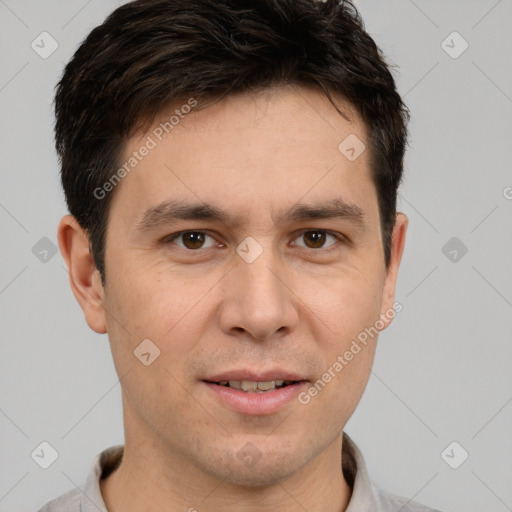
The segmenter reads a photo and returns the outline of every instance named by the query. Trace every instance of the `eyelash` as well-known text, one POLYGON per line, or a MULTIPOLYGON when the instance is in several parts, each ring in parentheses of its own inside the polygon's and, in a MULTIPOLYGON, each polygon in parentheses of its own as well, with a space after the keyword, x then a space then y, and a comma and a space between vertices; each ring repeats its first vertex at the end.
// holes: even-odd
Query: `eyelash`
MULTIPOLYGON (((325 249, 323 246, 317 249, 300 246, 302 250, 309 250, 317 253, 321 252, 328 253, 339 248, 340 244, 348 243, 346 237, 340 233, 339 233, 324 229, 314 229, 310 228, 301 231, 295 238, 294 241, 307 233, 324 233, 333 236, 337 241, 337 243, 332 244, 325 249)), ((203 234, 215 239, 208 231, 198 230, 184 230, 170 235, 163 240, 164 244, 172 243, 185 234, 196 233, 203 234)), ((181 249, 191 253, 212 248, 212 247, 193 249, 189 249, 185 247, 177 246, 181 249)))

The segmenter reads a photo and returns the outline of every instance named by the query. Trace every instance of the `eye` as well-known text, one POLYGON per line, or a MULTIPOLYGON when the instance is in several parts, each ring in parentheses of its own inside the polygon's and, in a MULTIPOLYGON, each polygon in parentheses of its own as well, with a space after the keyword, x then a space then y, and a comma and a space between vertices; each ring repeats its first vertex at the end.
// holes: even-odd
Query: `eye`
MULTIPOLYGON (((222 247, 211 235, 204 231, 182 231, 169 236, 165 239, 163 243, 172 243, 184 249, 192 251, 196 251, 200 249, 206 249, 217 246, 222 247), (212 241, 207 245, 207 239, 212 241)), ((342 235, 332 233, 326 230, 318 229, 314 229, 301 232, 295 240, 304 240, 304 243, 298 243, 294 241, 292 245, 296 245, 302 247, 315 250, 333 247, 338 243, 342 241, 342 235), (327 244, 330 238, 332 243, 327 244)))
POLYGON ((341 241, 341 235, 336 235, 325 230, 316 229, 314 230, 303 231, 296 240, 304 239, 305 243, 304 245, 295 243, 295 241, 293 245, 297 245, 303 247, 311 249, 319 249, 335 246, 337 241, 341 241), (335 241, 327 246, 325 244, 329 237, 335 241))
POLYGON ((181 231, 183 232, 176 233, 165 239, 165 243, 173 243, 183 248, 188 250, 192 250, 203 249, 215 246, 217 243, 214 238, 209 235, 203 231, 181 231), (205 246, 205 241, 208 237, 214 242, 209 245, 205 246), (182 241, 182 244, 176 242, 177 240, 182 241))

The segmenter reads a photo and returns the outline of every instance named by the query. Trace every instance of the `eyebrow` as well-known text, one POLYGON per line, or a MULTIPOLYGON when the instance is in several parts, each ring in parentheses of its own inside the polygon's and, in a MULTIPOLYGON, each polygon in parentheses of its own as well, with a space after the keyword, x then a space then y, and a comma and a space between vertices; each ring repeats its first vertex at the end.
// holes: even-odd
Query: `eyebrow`
MULTIPOLYGON (((152 230, 172 223, 181 220, 215 221, 236 227, 248 222, 243 216, 232 216, 226 211, 208 203, 192 203, 176 200, 169 200, 147 209, 135 226, 136 230, 142 232, 152 230)), ((293 222, 336 218, 348 221, 362 231, 367 220, 363 211, 359 206, 345 202, 340 197, 326 202, 307 204, 298 203, 277 217, 272 214, 272 218, 276 224, 285 221, 293 222)))

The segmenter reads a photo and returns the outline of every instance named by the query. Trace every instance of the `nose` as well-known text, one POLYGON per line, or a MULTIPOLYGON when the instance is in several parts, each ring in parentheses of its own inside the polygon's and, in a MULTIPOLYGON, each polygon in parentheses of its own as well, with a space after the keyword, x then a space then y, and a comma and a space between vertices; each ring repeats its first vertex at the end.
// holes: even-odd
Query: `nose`
POLYGON ((224 289, 224 296, 221 302, 219 319, 221 330, 230 335, 241 335, 254 340, 264 341, 277 336, 283 336, 292 332, 298 322, 297 298, 293 291, 289 275, 276 257, 271 254, 271 250, 267 248, 256 260, 249 264, 241 258, 230 273, 224 289))

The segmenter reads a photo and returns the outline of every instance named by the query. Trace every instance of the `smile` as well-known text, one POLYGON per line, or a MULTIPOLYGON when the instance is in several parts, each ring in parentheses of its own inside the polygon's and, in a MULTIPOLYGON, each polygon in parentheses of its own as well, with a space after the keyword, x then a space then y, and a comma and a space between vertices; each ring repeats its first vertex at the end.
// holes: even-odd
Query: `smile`
POLYGON ((250 393, 261 393, 273 390, 282 388, 295 383, 297 381, 287 380, 273 380, 260 382, 243 380, 244 381, 232 380, 224 380, 217 383, 213 382, 213 384, 217 384, 221 386, 233 388, 241 390, 250 393))
POLYGON ((204 380, 203 382, 211 396, 222 408, 226 408, 240 414, 253 416, 270 415, 278 413, 285 406, 296 402, 296 397, 307 388, 308 382, 304 380, 297 381, 280 379, 260 381, 240 380, 224 380, 217 381, 204 380))

